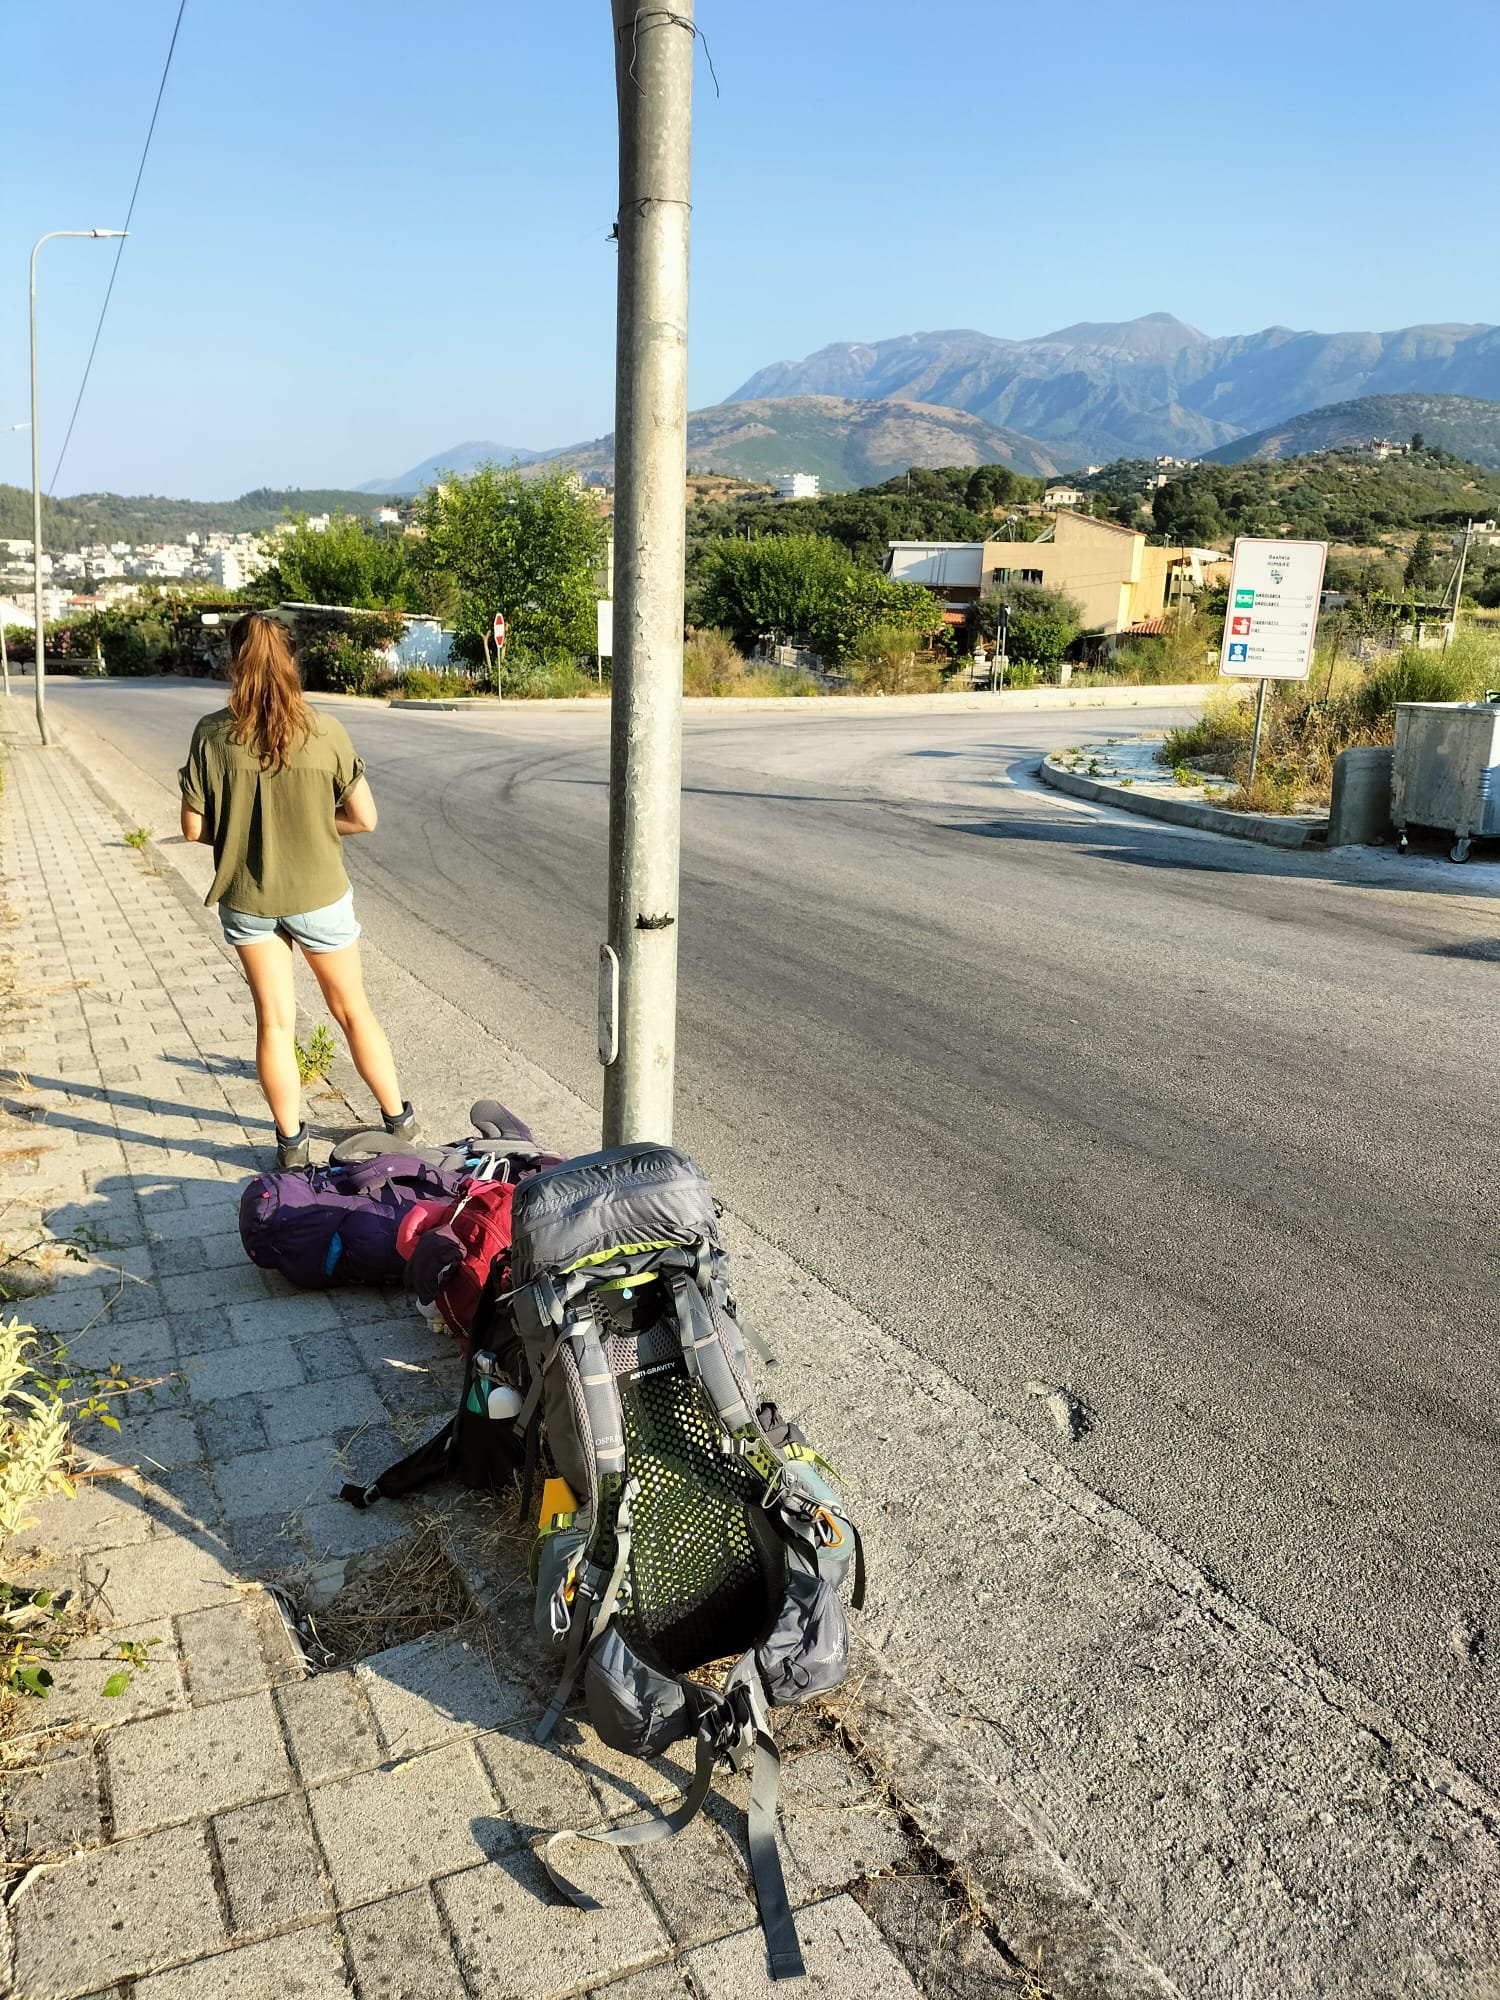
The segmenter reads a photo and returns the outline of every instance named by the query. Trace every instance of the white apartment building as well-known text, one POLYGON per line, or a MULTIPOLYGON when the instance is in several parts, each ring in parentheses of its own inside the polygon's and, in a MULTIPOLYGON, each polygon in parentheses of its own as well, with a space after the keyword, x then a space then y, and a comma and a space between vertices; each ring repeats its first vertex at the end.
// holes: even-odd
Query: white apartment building
POLYGON ((780 500, 817 499, 820 494, 820 479, 818 475, 799 472, 776 475, 774 485, 775 497, 780 500))

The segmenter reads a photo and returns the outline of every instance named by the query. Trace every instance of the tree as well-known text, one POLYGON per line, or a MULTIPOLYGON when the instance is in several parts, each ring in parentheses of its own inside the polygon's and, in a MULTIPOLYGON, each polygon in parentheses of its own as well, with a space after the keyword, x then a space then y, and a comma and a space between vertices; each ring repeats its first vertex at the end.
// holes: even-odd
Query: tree
POLYGON ((508 623, 508 650, 532 660, 575 658, 593 649, 596 628, 595 609, 608 529, 594 502, 567 470, 527 479, 517 471, 485 463, 465 477, 448 476, 426 493, 419 516, 423 534, 408 547, 411 568, 429 590, 440 590, 446 577, 452 592, 454 623, 473 649, 486 647, 495 614, 502 611, 508 623))
POLYGON ((769 638, 804 642, 829 666, 841 665, 865 635, 878 627, 901 629, 920 640, 944 623, 938 601, 920 585, 895 583, 876 570, 857 566, 837 544, 823 535, 775 535, 754 541, 724 539, 710 545, 702 561, 697 603, 702 623, 726 628, 744 651, 769 638))
POLYGON ((1426 587, 1430 580, 1433 563, 1433 548, 1430 536, 1424 530, 1416 536, 1404 570, 1403 581, 1409 589, 1419 591, 1426 587))
POLYGON ((1411 434, 1410 445, 1410 451, 1415 454, 1423 452, 1425 445, 1424 435, 1420 431, 1416 431, 1411 434))
POLYGON ((724 539, 710 545, 703 558, 700 591, 701 623, 726 628, 743 652, 766 638, 806 640, 809 645, 827 607, 854 569, 847 555, 827 537, 808 534, 787 534, 746 541, 724 539))
POLYGON ((974 607, 973 628, 978 637, 995 640, 1000 606, 1008 603, 1010 611, 1007 633, 1007 656, 1044 670, 1054 669, 1083 629, 1081 612, 1077 603, 1063 592, 1036 585, 1007 585, 1000 591, 987 595, 974 607))
POLYGON ((1189 476, 1170 480, 1156 491, 1151 505, 1156 529, 1174 543, 1191 546, 1211 546, 1224 531, 1224 518, 1211 485, 1189 476))
POLYGON ((411 594, 404 537, 377 532, 371 525, 347 513, 332 513, 325 529, 313 529, 306 515, 297 516, 290 526, 272 532, 262 540, 270 558, 260 584, 275 600, 366 608, 389 605, 406 606, 411 594))

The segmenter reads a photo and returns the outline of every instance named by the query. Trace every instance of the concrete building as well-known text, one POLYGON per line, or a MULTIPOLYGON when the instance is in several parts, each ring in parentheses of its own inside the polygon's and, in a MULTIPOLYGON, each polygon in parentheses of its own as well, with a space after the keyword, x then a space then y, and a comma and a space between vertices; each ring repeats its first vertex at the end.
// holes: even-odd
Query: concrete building
POLYGON ((774 484, 775 496, 778 500, 805 499, 817 499, 820 493, 820 479, 818 475, 798 472, 776 475, 774 484))
POLYGON ((891 542, 883 567, 892 581, 923 584, 942 596, 949 607, 954 608, 977 600, 981 592, 982 568, 985 545, 980 543, 891 542))
POLYGON ((1107 633, 1122 630, 1139 618, 1162 609, 1162 600, 1149 601, 1150 587, 1142 592, 1146 543, 1143 533, 1087 516, 1064 511, 1056 516, 1044 539, 1032 542, 987 541, 983 548, 981 587, 984 595, 1009 583, 1034 584, 1066 592, 1079 605, 1085 630, 1107 633))
POLYGON ((1086 632, 1117 635, 1159 618, 1207 585, 1228 581, 1229 561, 1221 552, 1206 549, 1148 546, 1143 532, 1067 511, 1058 513, 1041 539, 1034 541, 989 540, 983 543, 891 542, 884 566, 893 580, 923 583, 942 599, 946 610, 958 612, 984 594, 1003 593, 1007 586, 1036 585, 1064 592, 1078 604, 1086 632))
POLYGON ((1078 508, 1084 504, 1086 496, 1079 490, 1067 485, 1058 485, 1046 489, 1043 496, 1042 504, 1045 509, 1078 508))

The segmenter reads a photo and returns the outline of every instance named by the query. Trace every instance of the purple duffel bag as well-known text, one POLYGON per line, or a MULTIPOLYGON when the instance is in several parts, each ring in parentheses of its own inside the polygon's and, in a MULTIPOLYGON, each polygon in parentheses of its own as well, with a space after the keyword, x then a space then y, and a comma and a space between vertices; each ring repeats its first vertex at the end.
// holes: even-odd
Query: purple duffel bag
POLYGON ((387 1153, 371 1159, 268 1173, 249 1182, 238 1206, 240 1234, 248 1257, 259 1266, 276 1271, 300 1288, 324 1288, 343 1283, 387 1284, 401 1280, 405 1267, 396 1247, 400 1219, 419 1201, 456 1199, 466 1183, 464 1177, 408 1153, 387 1153))

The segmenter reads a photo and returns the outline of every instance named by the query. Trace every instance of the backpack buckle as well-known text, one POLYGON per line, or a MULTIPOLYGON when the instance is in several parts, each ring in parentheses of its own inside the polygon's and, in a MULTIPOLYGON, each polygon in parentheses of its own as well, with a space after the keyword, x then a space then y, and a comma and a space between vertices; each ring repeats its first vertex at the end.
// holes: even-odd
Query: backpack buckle
POLYGON ((752 1696, 749 1688, 743 1683, 730 1682, 700 1714, 697 1735, 720 1758, 726 1759, 735 1770, 739 1770, 745 1757, 754 1745, 756 1726, 752 1696))

